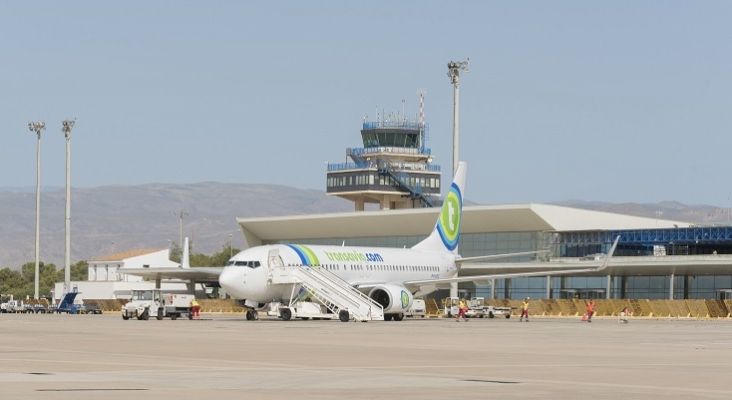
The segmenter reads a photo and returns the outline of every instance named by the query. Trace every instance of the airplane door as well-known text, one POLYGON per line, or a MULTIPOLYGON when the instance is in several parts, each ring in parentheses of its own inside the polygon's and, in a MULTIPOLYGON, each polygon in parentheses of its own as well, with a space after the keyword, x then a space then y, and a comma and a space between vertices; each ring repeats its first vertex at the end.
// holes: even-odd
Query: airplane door
POLYGON ((269 251, 268 256, 268 266, 271 267, 283 267, 284 265, 283 261, 280 256, 279 253, 279 249, 273 249, 269 251))

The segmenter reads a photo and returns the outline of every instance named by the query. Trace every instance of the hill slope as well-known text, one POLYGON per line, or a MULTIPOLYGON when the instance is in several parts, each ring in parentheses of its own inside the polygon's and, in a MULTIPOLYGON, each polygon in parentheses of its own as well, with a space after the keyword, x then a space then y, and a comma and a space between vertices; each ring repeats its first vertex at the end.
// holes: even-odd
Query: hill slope
MULTIPOLYGON (((184 210, 184 235, 195 237, 194 251, 210 254, 221 249, 232 234, 234 246, 242 248, 243 242, 235 217, 249 217, 344 212, 354 210, 351 202, 326 195, 323 191, 299 189, 285 186, 254 184, 228 184, 206 182, 186 185, 154 184, 135 186, 111 186, 72 190, 72 240, 71 263, 121 251, 142 248, 166 248, 179 240, 179 213, 184 210)), ((34 261, 35 209, 35 193, 27 190, 0 190, 0 268, 19 268, 23 263, 34 261)), ((729 217, 727 209, 702 205, 688 206, 673 202, 663 202, 655 204, 639 204, 633 203, 615 204, 570 200, 553 204, 579 208, 656 218, 656 211, 663 211, 661 218, 702 224, 727 223, 729 217)), ((65 191, 61 189, 41 193, 41 261, 63 267, 65 240, 65 191)))
MULTIPOLYGON (((227 184, 208 182, 186 185, 152 184, 136 186, 113 186, 84 189, 72 189, 71 263, 124 250, 142 248, 164 248, 179 241, 179 212, 185 211, 183 236, 195 236, 195 251, 209 254, 219 250, 227 243, 231 233, 235 247, 243 247, 243 242, 235 217, 247 217, 352 211, 354 207, 350 202, 326 195, 323 191, 298 189, 284 186, 270 185, 227 184)), ((35 260, 35 193, 24 191, 0 191, 0 268, 19 268, 23 263, 35 260)), ((65 242, 65 190, 41 192, 41 261, 63 266, 65 242)))

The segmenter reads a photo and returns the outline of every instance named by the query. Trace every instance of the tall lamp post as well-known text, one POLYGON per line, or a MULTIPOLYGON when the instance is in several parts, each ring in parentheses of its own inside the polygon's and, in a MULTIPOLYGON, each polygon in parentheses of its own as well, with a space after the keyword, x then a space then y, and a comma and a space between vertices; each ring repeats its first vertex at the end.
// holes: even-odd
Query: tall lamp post
POLYGON ((70 146, 71 132, 75 124, 76 120, 64 120, 62 123, 62 131, 66 139, 66 189, 65 234, 65 279, 64 284, 65 293, 68 293, 70 289, 70 232, 71 195, 70 172, 70 146))
POLYGON ((189 215, 187 212, 181 211, 178 213, 174 213, 174 215, 179 216, 180 221, 179 228, 179 244, 181 253, 181 257, 182 257, 183 247, 183 219, 184 217, 189 215))
POLYGON ((36 224, 35 247, 35 267, 34 290, 34 299, 39 299, 39 246, 40 224, 40 177, 41 145, 41 131, 45 129, 45 123, 41 121, 42 122, 32 122, 28 123, 29 130, 35 132, 37 135, 37 176, 36 199, 36 224))
MULTIPOLYGON (((458 153, 459 131, 459 79, 461 71, 469 72, 468 66, 469 58, 465 61, 456 62, 452 61, 447 63, 448 71, 447 75, 450 79, 454 87, 454 110, 453 133, 453 167, 452 176, 456 175, 459 160, 458 153)), ((450 294, 451 297, 456 297, 458 294, 458 283, 451 283, 450 294)))
POLYGON ((469 72, 468 66, 469 62, 469 57, 466 61, 456 62, 452 61, 447 64, 448 70, 447 76, 450 78, 454 88, 454 111, 453 134, 453 177, 457 171, 458 161, 459 124, 459 84, 460 72, 469 72))

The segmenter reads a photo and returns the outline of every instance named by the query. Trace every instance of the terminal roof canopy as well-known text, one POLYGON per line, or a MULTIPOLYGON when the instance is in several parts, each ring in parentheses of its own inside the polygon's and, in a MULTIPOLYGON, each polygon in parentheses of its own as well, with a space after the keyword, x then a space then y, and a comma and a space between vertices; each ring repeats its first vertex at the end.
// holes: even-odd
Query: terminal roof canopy
MULTIPOLYGON (((420 209, 404 209, 385 211, 371 211, 255 218, 237 218, 248 246, 258 245, 265 241, 306 239, 400 236, 416 236, 429 234, 434 226, 439 212, 438 208, 424 208, 420 209)), ((527 204, 467 206, 463 210, 462 233, 526 232, 635 229, 656 228, 687 227, 690 223, 632 216, 552 205, 528 203, 527 204)))

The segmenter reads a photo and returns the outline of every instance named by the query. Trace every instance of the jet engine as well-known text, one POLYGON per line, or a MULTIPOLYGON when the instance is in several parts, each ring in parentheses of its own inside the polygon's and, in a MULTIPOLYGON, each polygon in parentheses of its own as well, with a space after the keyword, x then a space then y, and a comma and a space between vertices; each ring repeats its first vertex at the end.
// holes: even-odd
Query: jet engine
POLYGON ((402 286, 391 284, 375 286, 369 293, 369 297, 373 300, 382 305, 384 313, 401 314, 407 311, 413 303, 413 297, 411 292, 402 286))

